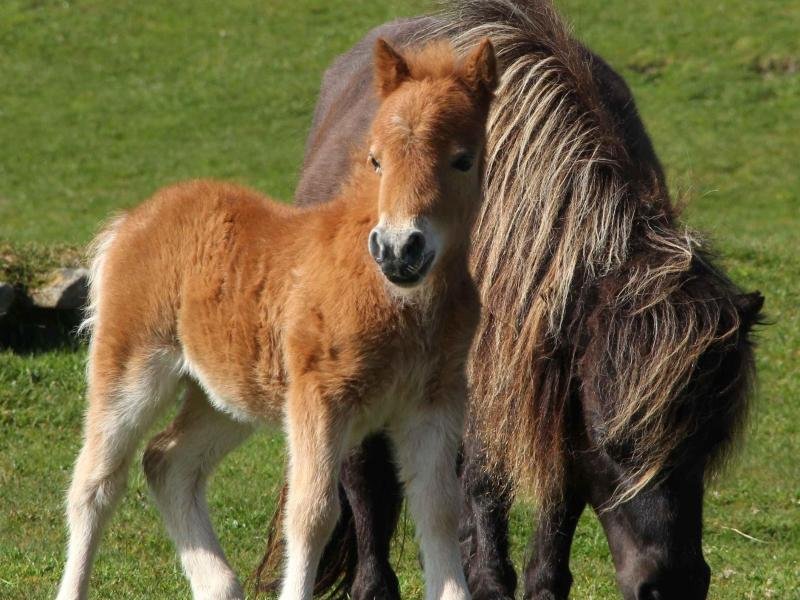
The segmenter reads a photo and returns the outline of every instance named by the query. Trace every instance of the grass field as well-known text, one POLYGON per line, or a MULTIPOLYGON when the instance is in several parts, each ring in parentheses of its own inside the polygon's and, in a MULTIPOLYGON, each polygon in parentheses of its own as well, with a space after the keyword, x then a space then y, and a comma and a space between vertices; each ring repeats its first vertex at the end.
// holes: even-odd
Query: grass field
MULTIPOLYGON (((83 245, 110 211, 133 204, 163 184, 192 176, 232 178, 286 199, 291 197, 322 69, 370 27, 395 16, 424 12, 427 2, 228 1, 6 1, 0 4, 0 245, 28 265, 14 272, 26 278, 39 261, 51 261, 52 248, 83 245)), ((662 0, 633 4, 619 0, 566 0, 559 3, 581 36, 629 80, 677 197, 686 202, 686 221, 709 234, 734 278, 747 289, 761 289, 772 325, 761 330, 758 357, 760 384, 752 429, 739 459, 707 494, 705 552, 713 571, 711 598, 800 598, 800 373, 800 234, 800 35, 800 3, 769 0, 713 2, 662 0)), ((0 599, 52 598, 64 557, 63 494, 80 441, 85 349, 77 344, 54 350, 21 354, 0 349, 0 599)), ((104 539, 92 584, 94 598, 187 598, 190 592, 148 494, 139 468, 133 470, 128 493, 104 539)), ((224 463, 211 486, 210 503, 223 545, 242 577, 257 563, 282 464, 280 437, 261 434, 224 463)), ((609 552, 594 516, 583 517, 574 547, 575 598, 616 598, 609 552)), ((421 598, 415 551, 409 537, 396 548, 404 597, 421 598)), ((519 506, 512 527, 517 559, 521 560, 530 525, 531 508, 519 506)))

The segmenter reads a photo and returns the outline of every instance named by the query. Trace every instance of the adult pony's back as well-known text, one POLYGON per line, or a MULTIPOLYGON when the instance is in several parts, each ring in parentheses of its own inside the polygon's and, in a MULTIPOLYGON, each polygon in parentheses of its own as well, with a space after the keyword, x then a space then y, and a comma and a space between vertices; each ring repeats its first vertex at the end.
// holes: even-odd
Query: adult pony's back
MULTIPOLYGON (((319 201, 322 191, 341 182, 321 175, 323 166, 336 158, 326 148, 359 141, 374 105, 362 56, 372 37, 381 34, 404 44, 443 35, 464 46, 485 35, 493 39, 504 74, 490 118, 485 184, 486 200, 474 234, 472 264, 480 286, 484 312, 470 367, 472 395, 470 440, 466 448, 464 484, 471 497, 465 516, 467 566, 474 597, 496 598, 514 595, 505 542, 505 518, 511 490, 525 488, 539 501, 544 519, 526 578, 526 593, 565 597, 569 589, 568 552, 577 517, 588 502, 597 510, 610 540, 622 592, 631 599, 657 593, 705 597, 709 578, 701 547, 703 479, 726 455, 746 417, 753 360, 747 334, 762 305, 759 295, 745 295, 714 265, 705 242, 678 222, 660 167, 624 82, 601 60, 573 39, 549 2, 461 1, 449 15, 392 23, 375 30, 327 71, 310 138, 297 198, 300 203, 319 201)), ((355 481, 347 496, 356 499, 355 528, 374 536, 383 530, 378 518, 371 518, 367 480, 350 473, 343 481, 355 481)), ((361 581, 387 576, 384 566, 367 573, 356 568, 353 598, 369 597, 370 590, 392 588, 391 582, 361 581)), ((372 507, 392 489, 386 485, 373 492, 372 507)), ((366 458, 351 469, 381 471, 366 458)), ((381 545, 359 541, 360 555, 381 545)))

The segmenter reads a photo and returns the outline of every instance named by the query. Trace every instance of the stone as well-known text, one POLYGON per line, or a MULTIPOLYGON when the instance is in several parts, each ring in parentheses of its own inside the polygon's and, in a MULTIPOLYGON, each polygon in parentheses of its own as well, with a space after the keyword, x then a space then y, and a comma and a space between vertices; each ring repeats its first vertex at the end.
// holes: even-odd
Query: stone
POLYGON ((15 289, 10 283, 0 282, 0 317, 4 316, 10 308, 15 298, 15 289))
POLYGON ((40 308, 61 309, 79 309, 84 307, 88 296, 88 285, 89 271, 84 268, 62 268, 55 271, 47 283, 30 294, 33 305, 40 308))

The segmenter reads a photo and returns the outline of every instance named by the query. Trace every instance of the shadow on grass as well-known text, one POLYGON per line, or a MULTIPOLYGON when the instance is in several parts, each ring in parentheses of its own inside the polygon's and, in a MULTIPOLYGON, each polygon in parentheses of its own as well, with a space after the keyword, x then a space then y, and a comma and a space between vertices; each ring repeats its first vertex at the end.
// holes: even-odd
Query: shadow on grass
POLYGON ((26 305, 14 305, 8 313, 0 318, 0 350, 8 350, 21 355, 33 355, 38 353, 61 349, 78 350, 85 342, 77 333, 77 329, 83 317, 83 311, 79 309, 47 309, 26 305))

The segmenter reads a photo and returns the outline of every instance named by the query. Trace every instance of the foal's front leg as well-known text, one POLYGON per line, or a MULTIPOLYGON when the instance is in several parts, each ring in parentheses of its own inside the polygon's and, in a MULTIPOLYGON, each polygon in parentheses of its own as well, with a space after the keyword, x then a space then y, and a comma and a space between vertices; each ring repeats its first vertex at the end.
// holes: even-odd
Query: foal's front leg
POLYGON ((305 394, 290 391, 286 412, 286 422, 289 455, 288 486, 285 526, 287 561, 280 600, 311 600, 317 568, 325 545, 333 530, 339 515, 338 476, 348 437, 349 422, 342 407, 326 403, 324 399, 313 393, 305 394))
POLYGON ((456 460, 463 423, 463 401, 426 402, 415 412, 406 416, 391 427, 390 434, 395 445, 401 480, 404 484, 409 507, 414 519, 421 548, 426 588, 425 600, 465 600, 470 598, 461 563, 458 539, 458 522, 461 503, 461 491, 456 470, 456 460))

